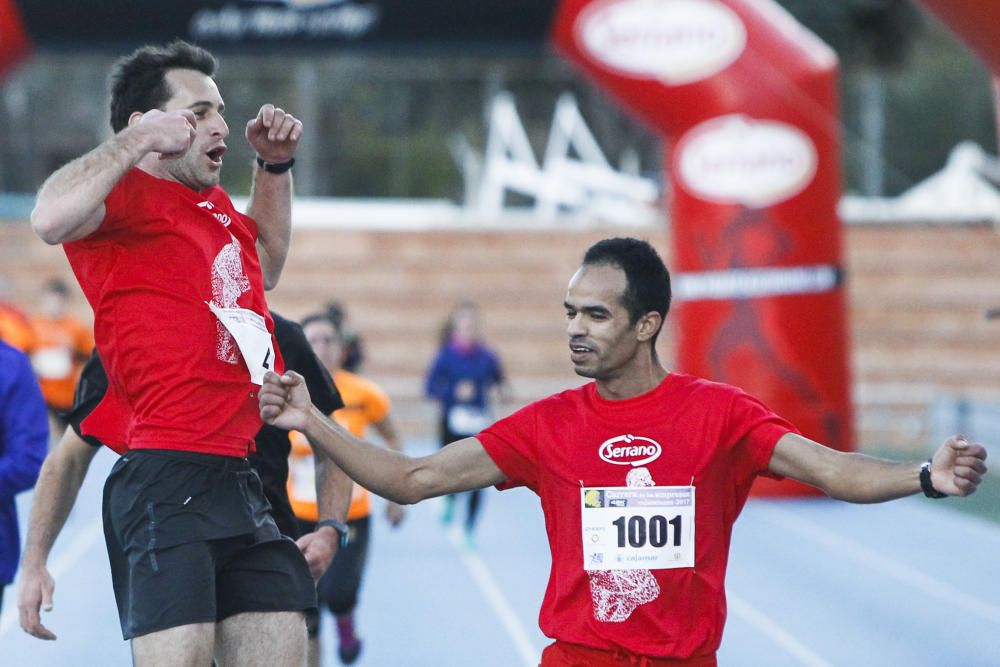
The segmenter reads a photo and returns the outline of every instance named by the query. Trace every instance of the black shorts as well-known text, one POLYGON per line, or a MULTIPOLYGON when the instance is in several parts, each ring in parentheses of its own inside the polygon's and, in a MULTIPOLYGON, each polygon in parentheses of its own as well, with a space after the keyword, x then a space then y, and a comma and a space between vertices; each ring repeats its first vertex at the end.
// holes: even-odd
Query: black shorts
POLYGON ((271 517, 259 478, 246 460, 205 454, 162 450, 134 450, 121 457, 111 471, 104 489, 104 528, 123 636, 127 639, 176 626, 206 622, 217 622, 235 614, 252 611, 305 611, 316 607, 315 588, 305 559, 293 541, 281 535, 271 517))

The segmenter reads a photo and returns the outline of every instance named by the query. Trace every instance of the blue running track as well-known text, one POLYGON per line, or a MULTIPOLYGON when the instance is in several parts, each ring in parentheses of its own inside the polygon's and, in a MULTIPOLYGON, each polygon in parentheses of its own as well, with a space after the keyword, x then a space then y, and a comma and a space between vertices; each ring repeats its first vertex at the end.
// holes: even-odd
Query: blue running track
MULTIPOLYGON (((825 500, 751 500, 736 525, 728 577, 729 619, 719 658, 723 667, 1000 667, 1000 527, 946 508, 959 500, 939 502, 913 498, 878 506, 856 506, 825 500)), ((391 529, 378 510, 357 624, 365 644, 360 667, 531 667, 548 641, 537 628, 537 613, 547 577, 549 558, 540 509, 534 495, 524 489, 502 493, 487 491, 474 551, 466 548, 453 529, 440 524, 442 502, 434 500, 408 509, 407 521, 397 530, 391 529)), ((111 666, 131 664, 128 645, 121 640, 100 523, 101 486, 115 456, 105 450, 98 456, 48 565, 56 580, 55 609, 42 619, 60 638, 52 643, 37 640, 20 631, 16 611, 17 581, 5 591, 0 623, 0 667, 111 666)), ((327 650, 324 665, 337 665, 331 621, 325 616, 322 636, 327 650)), ((18 498, 23 530, 26 525, 30 493, 18 498)))

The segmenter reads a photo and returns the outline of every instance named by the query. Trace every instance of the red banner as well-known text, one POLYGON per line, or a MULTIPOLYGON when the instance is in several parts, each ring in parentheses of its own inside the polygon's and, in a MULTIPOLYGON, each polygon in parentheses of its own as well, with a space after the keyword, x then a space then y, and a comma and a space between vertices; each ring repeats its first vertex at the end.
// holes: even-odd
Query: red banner
POLYGON ((12 0, 0 0, 0 79, 4 76, 14 65, 27 55, 30 49, 30 45, 18 12, 12 0))
MULTIPOLYGON (((853 449, 845 294, 842 282, 841 232, 836 208, 841 192, 836 58, 832 51, 771 0, 564 0, 556 16, 553 38, 559 49, 616 98, 663 134, 666 140, 672 231, 678 369, 744 388, 797 425, 806 436, 843 451, 853 449)), ((784 495, 816 492, 804 485, 762 479, 755 492, 784 495)))

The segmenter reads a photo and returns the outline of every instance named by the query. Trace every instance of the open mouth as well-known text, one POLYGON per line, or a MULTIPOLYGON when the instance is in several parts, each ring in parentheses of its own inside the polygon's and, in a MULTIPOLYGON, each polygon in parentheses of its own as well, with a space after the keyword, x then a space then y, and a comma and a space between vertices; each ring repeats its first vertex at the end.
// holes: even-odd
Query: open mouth
POLYGON ((206 152, 207 156, 213 164, 218 165, 222 165, 222 156, 227 150, 225 146, 220 146, 206 152))
POLYGON ((571 353, 571 359, 576 360, 581 359, 587 355, 593 353, 593 349, 587 346, 578 344, 571 344, 569 346, 571 353))

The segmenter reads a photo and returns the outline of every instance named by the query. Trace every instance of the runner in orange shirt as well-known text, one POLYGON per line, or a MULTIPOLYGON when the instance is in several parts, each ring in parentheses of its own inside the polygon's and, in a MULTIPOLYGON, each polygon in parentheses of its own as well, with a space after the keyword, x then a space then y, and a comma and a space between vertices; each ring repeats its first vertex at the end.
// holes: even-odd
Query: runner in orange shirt
MULTIPOLYGON (((373 382, 342 369, 343 347, 339 332, 333 321, 325 315, 312 315, 302 321, 303 330, 317 357, 327 366, 346 406, 334 412, 332 418, 361 438, 370 424, 391 450, 402 451, 400 440, 389 416, 390 404, 388 396, 373 382)), ((351 664, 358 658, 362 645, 355 632, 353 615, 366 561, 370 532, 371 493, 355 483, 348 517, 349 543, 338 551, 330 567, 317 585, 320 606, 326 606, 336 618, 339 643, 338 655, 344 664, 351 664)), ((304 530, 312 531, 317 520, 314 472, 313 450, 302 435, 293 432, 288 492, 292 506, 304 530)), ((306 619, 309 635, 308 663, 311 667, 320 665, 319 613, 306 619)), ((403 520, 403 507, 387 501, 386 512, 390 522, 394 527, 403 520)))
POLYGON ((10 295, 9 283, 0 275, 0 340, 25 353, 30 355, 34 348, 36 336, 29 320, 23 312, 9 301, 10 295))
POLYGON ((94 347, 94 338, 90 328, 68 313, 69 287, 63 280, 54 277, 45 284, 40 301, 40 313, 31 319, 36 336, 36 343, 31 359, 51 416, 58 422, 58 427, 52 432, 60 432, 67 426, 63 416, 72 406, 75 387, 82 368, 94 347))

